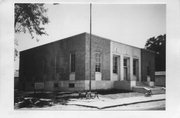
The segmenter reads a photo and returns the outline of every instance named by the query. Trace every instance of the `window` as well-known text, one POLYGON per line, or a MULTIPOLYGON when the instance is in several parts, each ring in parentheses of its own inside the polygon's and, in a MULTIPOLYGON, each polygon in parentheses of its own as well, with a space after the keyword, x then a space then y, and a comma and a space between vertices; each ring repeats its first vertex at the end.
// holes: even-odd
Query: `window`
POLYGON ((70 57, 70 68, 71 72, 75 72, 75 54, 71 54, 70 57))
POLYGON ((148 65, 147 70, 147 74, 149 77, 150 73, 150 69, 148 65))
POLYGON ((69 83, 69 88, 74 88, 75 86, 75 84, 73 83, 69 83))
POLYGON ((138 74, 139 70, 139 60, 137 59, 133 59, 133 75, 137 77, 138 77, 139 73, 138 74))
POLYGON ((96 52, 95 57, 96 62, 95 67, 95 72, 100 72, 101 70, 101 64, 100 60, 101 62, 100 56, 101 58, 100 52, 96 52))
POLYGON ((125 57, 124 62, 124 67, 127 67, 127 59, 125 57))
POLYGON ((54 88, 58 88, 58 83, 54 83, 54 88))
POLYGON ((133 59, 133 75, 136 75, 136 61, 137 60, 133 59))
POLYGON ((124 74, 124 80, 129 80, 129 58, 124 58, 123 62, 124 74))
POLYGON ((118 57, 117 56, 113 56, 113 73, 116 73, 117 75, 118 71, 118 57))

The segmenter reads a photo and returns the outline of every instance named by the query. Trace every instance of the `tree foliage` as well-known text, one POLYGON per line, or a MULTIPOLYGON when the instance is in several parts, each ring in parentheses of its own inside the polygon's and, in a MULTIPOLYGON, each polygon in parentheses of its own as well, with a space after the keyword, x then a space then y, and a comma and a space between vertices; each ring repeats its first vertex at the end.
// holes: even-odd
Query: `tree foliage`
MULTIPOLYGON (((48 17, 46 15, 47 10, 44 6, 44 4, 38 4, 40 3, 35 4, 25 3, 16 3, 14 6, 15 10, 14 11, 14 29, 15 33, 24 32, 25 34, 28 30, 32 38, 34 38, 34 34, 39 35, 48 34, 45 32, 45 28, 42 26, 48 23, 49 21, 48 17)), ((18 52, 17 48, 15 47, 14 52, 14 59, 15 61, 17 56, 18 58, 18 52)), ((19 40, 15 39, 15 46, 16 46, 18 45, 18 41, 19 40)), ((38 42, 38 39, 37 40, 38 42)))
POLYGON ((26 33, 27 29, 28 30, 32 37, 33 38, 34 38, 34 34, 39 35, 47 34, 44 29, 43 25, 47 24, 49 21, 47 16, 46 15, 47 10, 44 6, 44 4, 32 4, 26 3, 28 4, 17 3, 15 4, 15 8, 14 25, 15 33, 22 32, 26 33))
POLYGON ((162 35, 160 35, 156 37, 152 37, 148 39, 145 45, 145 49, 151 50, 156 52, 155 61, 155 70, 158 71, 165 71, 166 63, 166 34, 162 35))

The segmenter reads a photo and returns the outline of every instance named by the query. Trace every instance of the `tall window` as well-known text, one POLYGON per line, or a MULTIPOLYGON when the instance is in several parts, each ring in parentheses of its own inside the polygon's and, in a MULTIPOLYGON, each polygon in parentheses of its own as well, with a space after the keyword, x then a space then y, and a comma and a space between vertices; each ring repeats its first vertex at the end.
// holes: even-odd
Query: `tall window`
POLYGON ((71 72, 75 72, 75 54, 71 54, 70 57, 70 66, 71 64, 70 68, 71 72))
POLYGON ((133 59, 133 75, 136 75, 136 61, 137 60, 133 59))
POLYGON ((116 73, 117 75, 118 71, 118 57, 117 56, 113 56, 113 73, 116 73))
POLYGON ((95 57, 96 61, 95 68, 95 72, 100 72, 101 70, 101 61, 100 56, 101 58, 100 52, 96 52, 95 57))
POLYGON ((149 77, 150 73, 150 69, 148 65, 147 67, 147 74, 149 77))
POLYGON ((123 62, 124 72, 124 80, 129 80, 128 71, 128 58, 124 58, 123 62))
POLYGON ((128 68, 127 67, 127 59, 125 57, 124 62, 124 67, 128 68))

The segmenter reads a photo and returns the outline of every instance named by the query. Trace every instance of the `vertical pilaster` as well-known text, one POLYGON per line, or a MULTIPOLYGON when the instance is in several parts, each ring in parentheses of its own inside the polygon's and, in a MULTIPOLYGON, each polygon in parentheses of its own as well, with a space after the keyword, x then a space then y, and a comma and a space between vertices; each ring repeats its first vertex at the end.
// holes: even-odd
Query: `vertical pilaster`
POLYGON ((113 51, 112 46, 113 48, 112 43, 111 41, 110 43, 110 80, 112 80, 113 76, 113 75, 112 71, 113 73, 112 69, 114 68, 112 68, 113 62, 113 58, 112 60, 113 56, 112 51, 113 51))
POLYGON ((120 69, 121 71, 121 59, 119 54, 118 57, 118 81, 122 80, 121 79, 121 74, 120 69))
POLYGON ((124 59, 123 55, 120 55, 120 80, 124 80, 124 75, 123 71, 124 71, 123 67, 123 63, 124 59))
POLYGON ((133 77, 133 57, 130 57, 130 81, 132 81, 133 77))
POLYGON ((140 57, 138 63, 139 61, 139 80, 141 83, 141 59, 140 57))

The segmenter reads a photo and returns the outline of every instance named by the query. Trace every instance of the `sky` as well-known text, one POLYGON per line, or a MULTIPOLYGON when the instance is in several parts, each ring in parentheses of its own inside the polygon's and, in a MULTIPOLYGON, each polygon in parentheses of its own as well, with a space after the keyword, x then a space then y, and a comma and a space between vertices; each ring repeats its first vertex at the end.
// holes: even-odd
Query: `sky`
MULTIPOLYGON (((126 44, 141 48, 143 48, 147 40, 151 37, 160 35, 166 33, 166 8, 165 4, 92 4, 92 34, 94 34, 106 38, 126 44)), ((30 34, 26 33, 15 34, 15 38, 18 40, 18 44, 17 49, 20 51, 24 50, 41 45, 58 40, 78 34, 85 32, 90 32, 90 4, 58 4, 60 5, 45 4, 45 7, 48 9, 47 14, 50 22, 46 25, 45 24, 45 29, 48 35, 38 36, 39 41, 31 38, 30 34)), ((19 68, 19 59, 15 64, 15 68, 19 68)))
MULTIPOLYGON (((106 38, 123 43, 138 47, 143 48, 148 38, 162 34, 166 34, 166 6, 163 4, 92 4, 92 34, 94 34, 106 38)), ((46 4, 45 7, 48 8, 47 15, 50 21, 45 27, 48 36, 38 36, 39 41, 37 43, 36 39, 31 39, 31 35, 22 33, 14 35, 16 39, 17 38, 19 43, 18 48, 20 51, 51 42, 65 38, 71 36, 84 32, 89 32, 90 28, 89 22, 90 16, 89 12, 90 10, 90 4, 60 4, 58 5, 46 4)))

